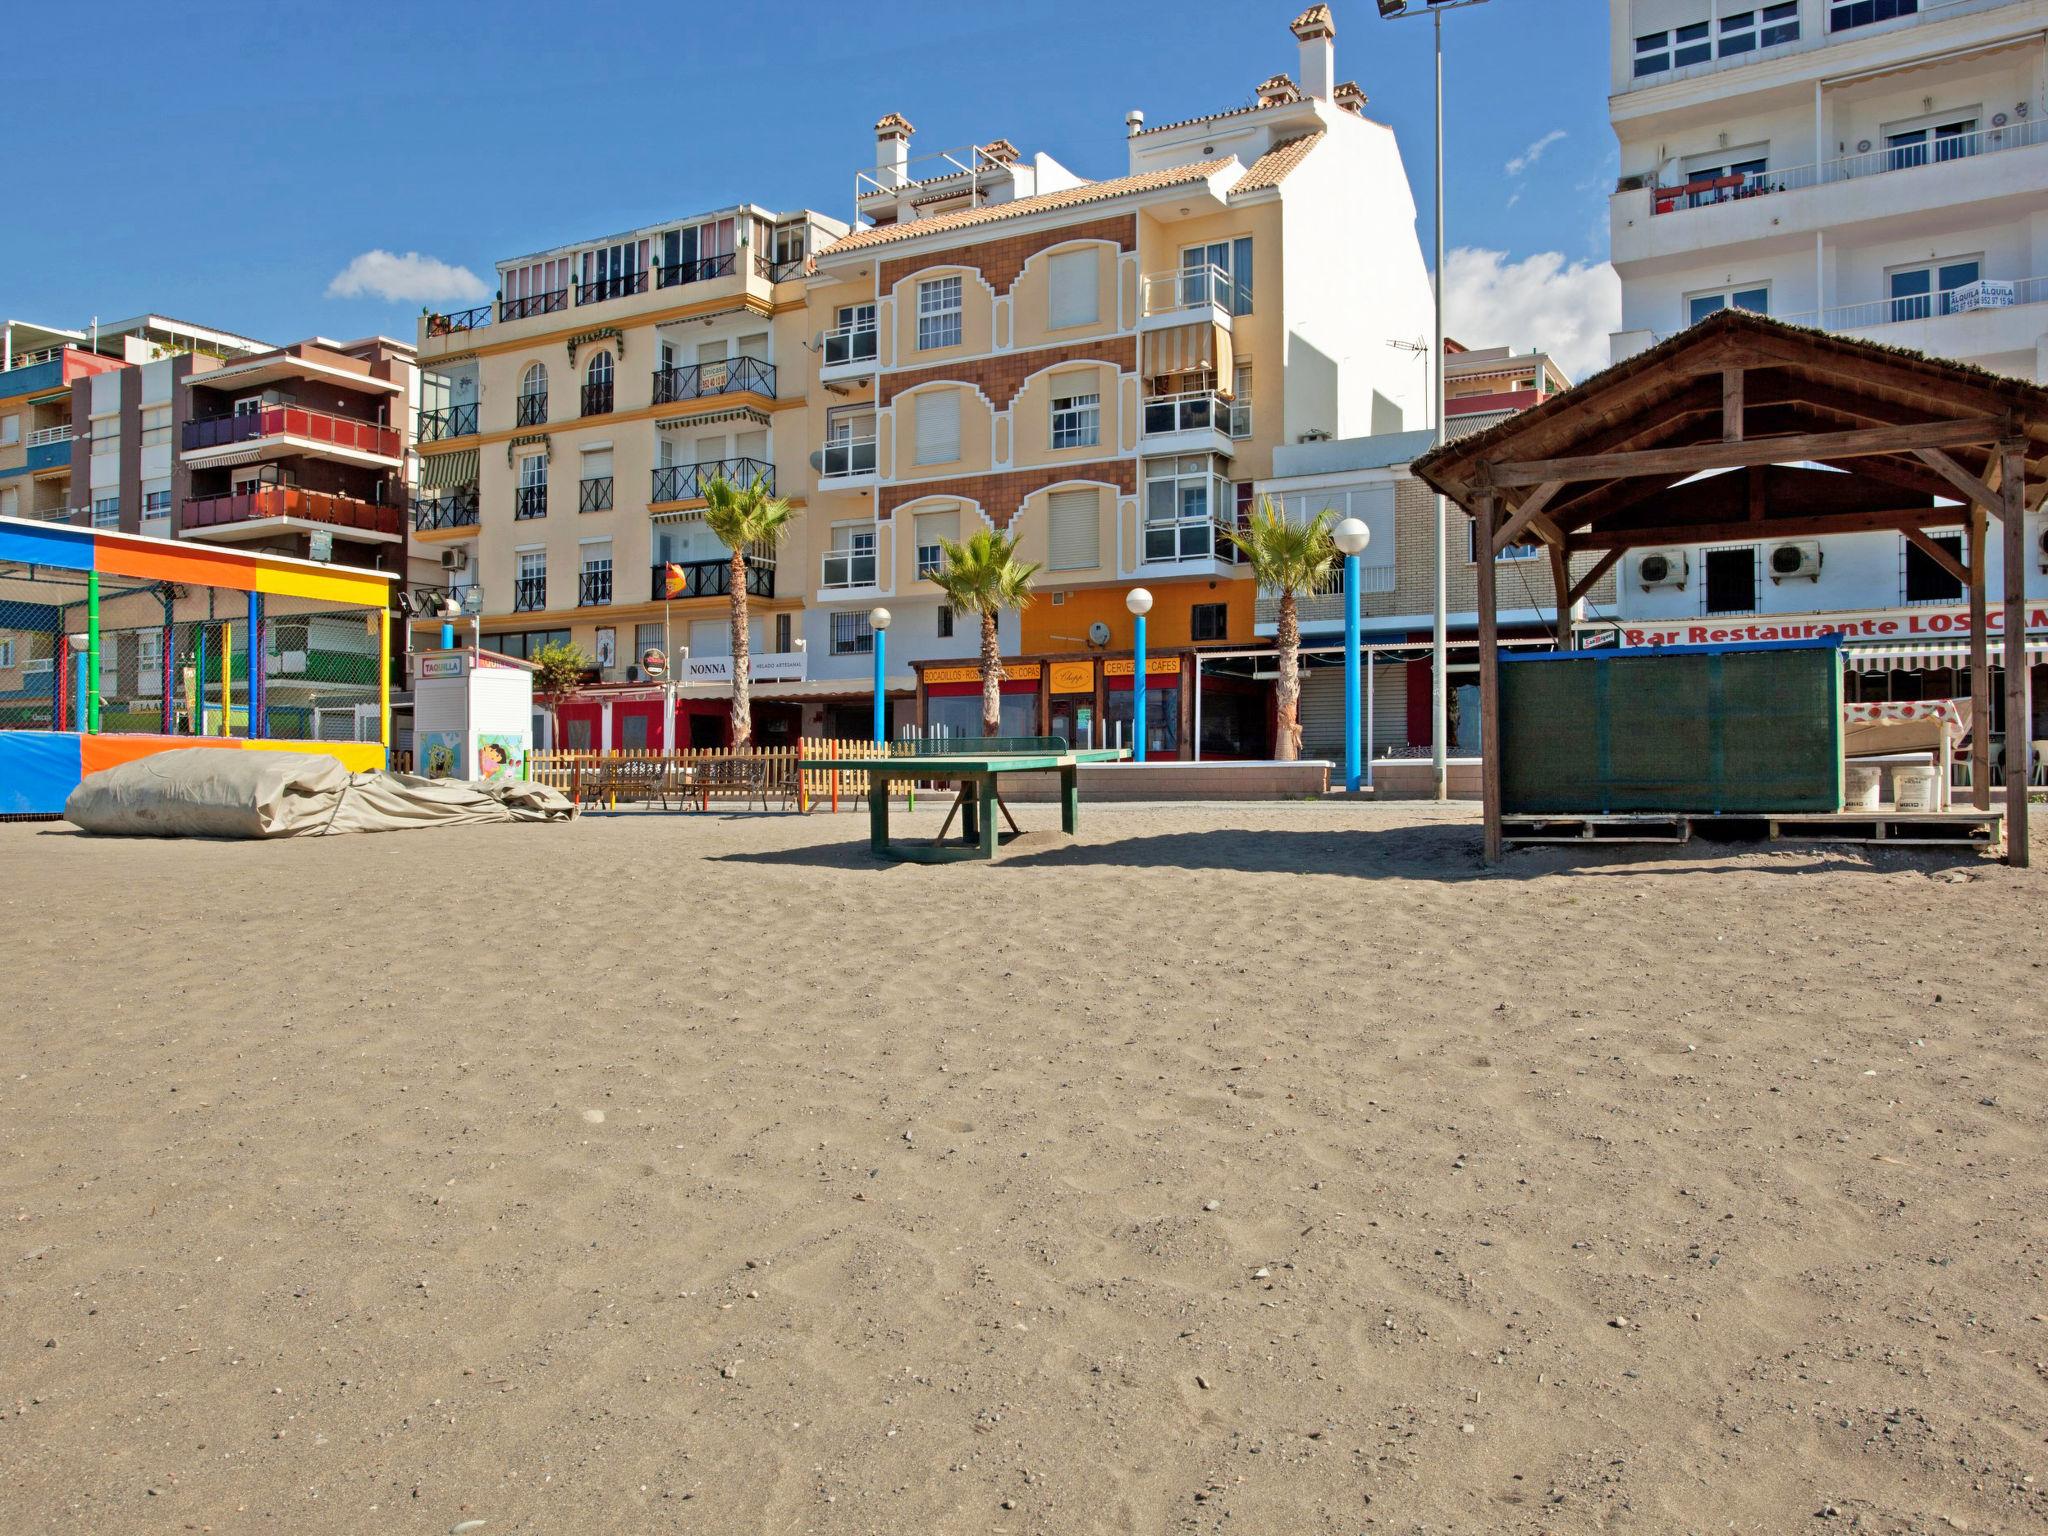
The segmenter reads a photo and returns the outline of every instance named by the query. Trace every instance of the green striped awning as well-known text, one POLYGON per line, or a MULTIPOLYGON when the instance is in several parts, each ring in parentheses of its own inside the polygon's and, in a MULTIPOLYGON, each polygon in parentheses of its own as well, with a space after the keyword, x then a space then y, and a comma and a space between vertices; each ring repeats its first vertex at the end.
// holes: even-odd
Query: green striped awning
POLYGON ((450 452, 420 455, 419 463, 419 490, 425 494, 437 494, 463 487, 476 486, 479 473, 479 449, 473 447, 450 452))

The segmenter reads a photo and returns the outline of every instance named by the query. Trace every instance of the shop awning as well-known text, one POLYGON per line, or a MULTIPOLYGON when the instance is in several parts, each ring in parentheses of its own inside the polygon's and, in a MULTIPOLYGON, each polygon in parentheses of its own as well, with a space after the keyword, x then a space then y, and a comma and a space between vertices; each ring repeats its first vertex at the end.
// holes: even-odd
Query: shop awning
POLYGON ((479 472, 479 451, 476 447, 444 453, 419 456, 419 488, 423 493, 436 494, 477 484, 479 472))
MULTIPOLYGON (((1851 645, 1843 647, 1844 662, 1853 670, 1871 672, 1900 670, 1915 671, 1969 667, 1970 645, 1967 637, 1934 641, 1900 642, 1871 646, 1851 645)), ((2025 649, 2027 663, 2034 666, 2048 661, 2048 635, 2027 638, 2025 649)), ((1988 647, 1990 666, 1999 667, 2004 665, 2004 643, 2002 639, 1992 639, 1988 647)))

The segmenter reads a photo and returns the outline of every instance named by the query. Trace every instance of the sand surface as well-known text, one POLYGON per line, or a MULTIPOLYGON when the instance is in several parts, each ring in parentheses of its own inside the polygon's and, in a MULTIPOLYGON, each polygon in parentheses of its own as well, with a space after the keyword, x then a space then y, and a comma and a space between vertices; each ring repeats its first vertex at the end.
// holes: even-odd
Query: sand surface
POLYGON ((2048 1528, 2046 876, 1969 858, 1802 848, 1521 854, 1487 875, 1465 810, 1285 805, 1087 810, 1077 844, 1035 830, 990 867, 871 864, 861 817, 631 817, 255 845, 96 841, 44 826, 0 826, 0 909, 8 936, 0 1073, 0 1531, 387 1533, 880 1533, 2038 1532, 2048 1528))

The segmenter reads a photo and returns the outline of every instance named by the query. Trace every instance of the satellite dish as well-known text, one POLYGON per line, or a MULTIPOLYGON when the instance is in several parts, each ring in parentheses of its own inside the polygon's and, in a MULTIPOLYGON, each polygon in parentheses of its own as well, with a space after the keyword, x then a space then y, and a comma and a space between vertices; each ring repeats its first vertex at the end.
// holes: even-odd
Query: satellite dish
POLYGON ((1088 643, 1094 647, 1105 647, 1109 644, 1111 637, 1110 627, 1104 622, 1096 620, 1088 628, 1088 643))

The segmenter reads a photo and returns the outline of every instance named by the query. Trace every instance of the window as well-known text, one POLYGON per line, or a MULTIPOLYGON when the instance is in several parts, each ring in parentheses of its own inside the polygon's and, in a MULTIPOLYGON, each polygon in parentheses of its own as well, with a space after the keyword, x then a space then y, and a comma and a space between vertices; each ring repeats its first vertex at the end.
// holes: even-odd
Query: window
POLYGON ((1701 21, 1669 30, 1638 35, 1635 40, 1634 76, 1638 78, 1709 61, 1714 53, 1709 22, 1701 21))
POLYGON ((1222 482, 1213 472, 1212 461, 1203 455, 1147 461, 1144 540, 1145 562, 1168 562, 1210 558, 1214 549, 1213 520, 1222 497, 1222 482))
POLYGON ((955 615, 952 607, 943 605, 937 610, 936 625, 936 637, 942 639, 952 638, 954 634, 955 615))
POLYGON ((15 665, 15 640, 11 637, 0 637, 0 669, 12 669, 15 665))
MULTIPOLYGON (((1496 558, 1501 561, 1526 560, 1540 557, 1545 552, 1540 541, 1532 538, 1519 541, 1502 550, 1496 558)), ((1468 520, 1468 562, 1476 565, 1480 556, 1480 549, 1476 522, 1468 520)))
POLYGON ((917 344, 919 351, 958 346, 962 341, 962 280, 958 275, 922 281, 918 289, 918 321, 917 344))
POLYGON ((495 635, 485 634, 482 645, 487 649, 524 660, 529 659, 546 645, 568 643, 571 634, 566 628, 515 632, 495 635))
POLYGON ((1098 262, 1096 251, 1090 249, 1056 254, 1050 258, 1048 277, 1048 328, 1056 330, 1097 323, 1099 319, 1098 262))
MULTIPOLYGON (((1965 596, 1965 585, 1912 541, 1901 538, 1904 551, 1904 599, 1906 603, 1955 603, 1965 596)), ((1931 534, 1932 541, 1960 563, 1965 563, 1965 539, 1962 532, 1931 534)))
POLYGON ((1081 380, 1063 384, 1055 380, 1051 419, 1051 448, 1058 449, 1098 446, 1100 439, 1099 391, 1080 389, 1081 380))
POLYGON ((874 407, 868 403, 833 408, 828 411, 821 474, 825 476, 844 476, 873 473, 876 468, 877 433, 874 407))
POLYGON ((92 504, 91 522, 94 529, 118 529, 120 524, 119 501, 118 497, 96 498, 92 504))
POLYGON ((823 559, 823 586, 830 587, 873 586, 877 579, 877 533, 874 524, 867 522, 834 524, 832 531, 832 546, 823 559))
POLYGON ((1926 319, 1935 314, 1945 315, 1957 312, 1957 290, 1980 281, 1982 263, 1975 259, 1963 259, 1894 270, 1887 274, 1887 318, 1893 322, 1926 319))
POLYGON ((1184 248, 1181 261, 1183 306, 1212 302, 1222 305, 1233 315, 1251 314, 1253 305, 1253 241, 1249 236, 1184 248))
POLYGON ((91 425, 91 452, 94 457, 118 455, 119 446, 119 424, 118 415, 97 418, 91 425))
POLYGON ((1090 488, 1056 491, 1048 498, 1048 568, 1054 570, 1091 570, 1100 565, 1100 493, 1090 488))
POLYGON ((1190 612, 1191 640, 1195 642, 1227 640, 1228 620, 1228 603, 1202 603, 1192 605, 1190 612))
POLYGON ((154 518, 167 518, 171 512, 171 493, 168 488, 154 489, 145 488, 142 503, 142 516, 145 521, 154 518))
POLYGON ((1932 125, 1885 133, 1885 170, 1899 170, 1964 158, 1978 153, 1981 147, 1977 118, 1969 117, 1932 125))
POLYGON ((1842 31, 1915 14, 1920 10, 1920 0, 1832 0, 1829 11, 1830 31, 1842 31))
POLYGON ((612 411, 614 398, 614 361, 610 350, 600 350, 591 360, 587 368, 582 395, 582 413, 586 415, 605 414, 612 411))
POLYGON ((1639 78, 1667 71, 1670 67, 1668 31, 1658 31, 1637 36, 1635 42, 1634 77, 1639 78))
POLYGON ((873 632, 866 613, 858 610, 833 612, 831 623, 831 649, 833 655, 858 655, 873 654, 873 632))
POLYGON ((1764 315, 1769 313, 1769 291, 1766 286, 1690 296, 1687 300, 1688 310, 1688 324, 1695 324, 1709 315, 1725 308, 1733 308, 1764 315))
POLYGON ((520 611, 538 610, 546 607, 547 562, 545 550, 518 551, 513 608, 520 611))
POLYGON ((1758 608, 1757 552, 1753 545, 1726 549, 1711 549, 1703 552, 1705 610, 1709 615, 1752 612, 1758 608))
POLYGON ((960 399, 958 389, 937 389, 914 395, 915 443, 914 463, 920 465, 952 462, 960 459, 960 399))
POLYGON ((10 486, 0 487, 0 517, 13 517, 18 515, 19 501, 18 488, 10 486))
POLYGON ((777 654, 789 654, 793 648, 793 617, 789 612, 775 614, 775 625, 774 629, 775 641, 774 649, 777 654))
POLYGON ((873 360, 877 354, 877 316, 875 303, 840 306, 836 312, 836 325, 825 337, 824 362, 827 366, 873 360))
POLYGON ((170 445, 171 437, 171 407, 165 406, 144 407, 141 414, 141 432, 140 445, 145 448, 170 445))
POLYGON ((581 569, 579 587, 579 605, 587 606, 609 604, 612 600, 612 545, 608 542, 586 544, 581 547, 581 569))
POLYGON ((16 446, 20 440, 20 419, 18 414, 11 414, 0 418, 0 446, 16 446))
POLYGON ((957 542, 959 531, 959 517, 956 511, 920 513, 914 518, 915 575, 921 579, 944 566, 944 542, 957 542))
POLYGON ((535 453, 522 456, 519 461, 519 479, 515 497, 515 517, 521 519, 544 517, 547 511, 548 461, 545 454, 535 453))
POLYGON ((1783 2, 1721 16, 1719 24, 1718 54, 1723 58, 1796 41, 1799 35, 1797 0, 1783 0, 1783 2))
POLYGON ((523 426, 543 424, 548 420, 547 371, 543 364, 536 362, 525 369, 517 402, 516 425, 523 426))

